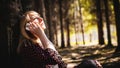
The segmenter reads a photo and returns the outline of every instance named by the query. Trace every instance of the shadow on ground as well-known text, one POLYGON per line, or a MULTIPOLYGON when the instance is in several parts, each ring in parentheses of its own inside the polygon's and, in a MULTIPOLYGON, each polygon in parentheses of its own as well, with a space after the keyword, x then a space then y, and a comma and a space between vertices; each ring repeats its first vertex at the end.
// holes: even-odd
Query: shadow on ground
POLYGON ((115 46, 113 47, 105 47, 104 45, 102 46, 98 45, 100 46, 97 45, 95 46, 82 46, 71 48, 58 49, 59 51, 59 52, 63 58, 64 61, 69 64, 77 64, 81 62, 81 60, 86 59, 86 58, 89 59, 93 59, 97 60, 102 64, 103 68, 120 68, 120 53, 114 53, 116 47, 115 46))

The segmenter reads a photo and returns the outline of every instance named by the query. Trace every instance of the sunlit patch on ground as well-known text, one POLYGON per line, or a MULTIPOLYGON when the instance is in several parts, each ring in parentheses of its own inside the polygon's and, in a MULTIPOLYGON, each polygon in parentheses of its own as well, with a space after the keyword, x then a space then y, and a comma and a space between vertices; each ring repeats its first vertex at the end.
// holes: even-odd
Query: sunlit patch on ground
POLYGON ((120 68, 118 67, 120 63, 120 54, 114 54, 115 48, 115 47, 106 48, 105 45, 101 46, 99 45, 95 45, 97 46, 82 46, 69 48, 59 49, 59 53, 62 55, 63 59, 66 63, 68 63, 69 68, 71 67, 69 66, 73 66, 81 62, 82 59, 86 59, 87 58, 91 59, 95 59, 99 61, 104 67, 105 68, 120 68))

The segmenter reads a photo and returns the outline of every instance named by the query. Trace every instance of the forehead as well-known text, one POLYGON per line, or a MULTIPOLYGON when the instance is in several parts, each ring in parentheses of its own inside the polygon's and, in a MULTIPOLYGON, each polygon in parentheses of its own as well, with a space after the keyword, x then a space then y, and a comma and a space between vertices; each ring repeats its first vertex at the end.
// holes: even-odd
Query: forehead
POLYGON ((32 16, 36 17, 39 17, 39 14, 35 12, 32 12, 28 14, 30 17, 34 17, 32 16))
POLYGON ((29 15, 40 15, 38 13, 34 12, 30 12, 29 15))
POLYGON ((37 17, 41 17, 40 16, 38 13, 34 12, 31 12, 27 14, 26 18, 28 21, 37 17))

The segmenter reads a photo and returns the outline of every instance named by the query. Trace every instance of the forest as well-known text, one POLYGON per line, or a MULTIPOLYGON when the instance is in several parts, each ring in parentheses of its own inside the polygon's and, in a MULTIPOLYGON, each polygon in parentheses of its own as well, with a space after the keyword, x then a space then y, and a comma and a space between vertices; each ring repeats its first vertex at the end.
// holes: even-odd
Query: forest
POLYGON ((103 66, 103 68, 119 68, 120 60, 120 22, 120 0, 0 0, 0 32, 0 47, 1 56, 0 61, 2 63, 6 65, 1 65, 1 67, 4 66, 4 68, 8 68, 5 66, 8 66, 12 68, 16 68, 16 64, 18 68, 20 68, 19 62, 16 53, 16 49, 18 45, 20 36, 20 31, 19 26, 21 18, 22 20, 23 15, 26 11, 33 10, 37 11, 41 16, 44 20, 47 27, 45 31, 48 37, 58 50, 62 56, 64 61, 70 66, 70 65, 74 65, 80 62, 82 59, 89 58, 98 60, 103 66))

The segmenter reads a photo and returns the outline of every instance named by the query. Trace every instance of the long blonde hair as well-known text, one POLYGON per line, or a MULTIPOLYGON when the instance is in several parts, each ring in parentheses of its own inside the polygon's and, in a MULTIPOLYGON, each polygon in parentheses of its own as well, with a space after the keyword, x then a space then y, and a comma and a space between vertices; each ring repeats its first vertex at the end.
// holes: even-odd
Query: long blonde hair
POLYGON ((20 35, 19 44, 17 49, 17 53, 20 53, 20 50, 22 46, 21 45, 23 42, 24 41, 27 39, 32 40, 30 41, 34 41, 35 40, 35 36, 31 33, 25 29, 25 26, 28 21, 28 15, 31 13, 35 13, 39 16, 41 15, 35 11, 28 11, 25 13, 24 14, 20 22, 20 30, 21 34, 20 35))

